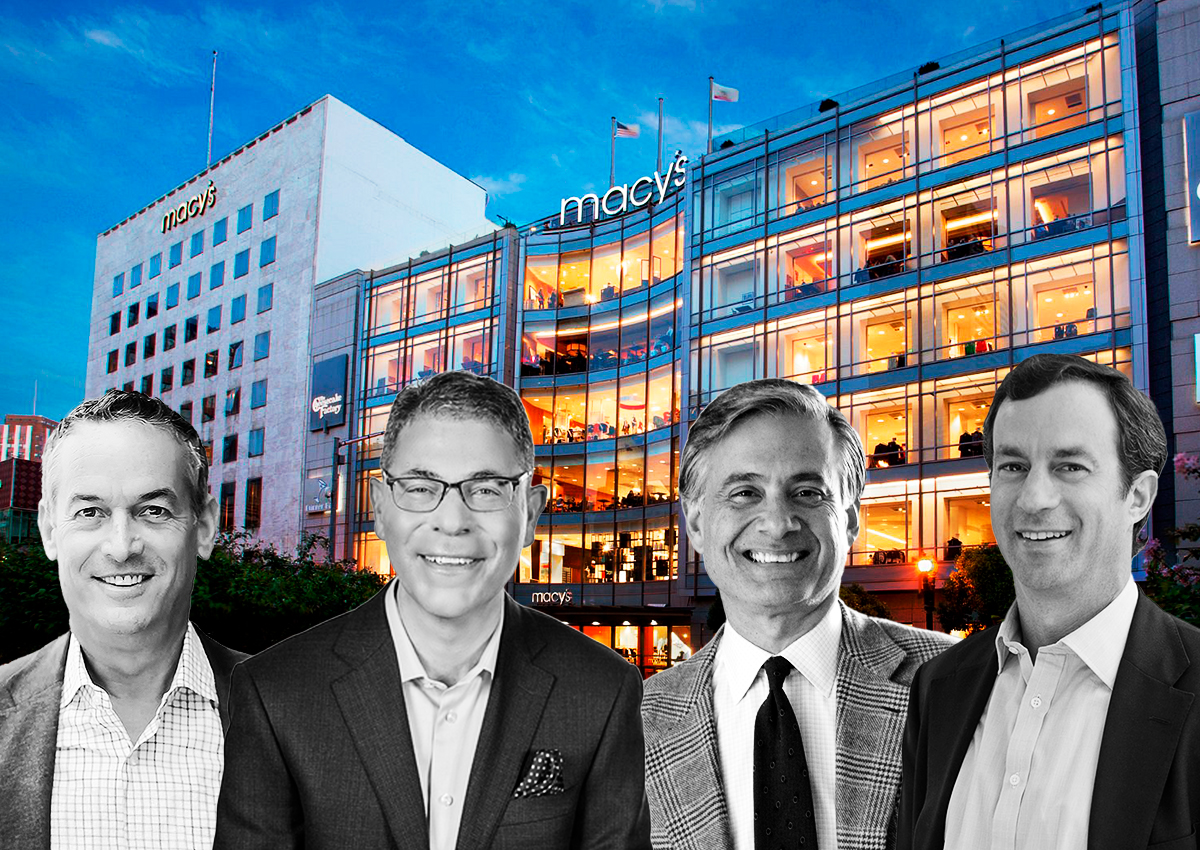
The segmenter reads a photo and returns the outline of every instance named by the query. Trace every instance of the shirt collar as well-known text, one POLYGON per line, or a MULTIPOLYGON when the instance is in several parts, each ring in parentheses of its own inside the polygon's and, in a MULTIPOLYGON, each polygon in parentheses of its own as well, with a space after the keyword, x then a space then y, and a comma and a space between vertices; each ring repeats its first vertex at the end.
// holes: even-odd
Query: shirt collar
MULTIPOLYGON (((419 657, 403 623, 399 617, 398 580, 393 580, 387 599, 387 613, 399 664, 402 682, 425 679, 432 681, 419 657)), ((484 647, 479 661, 459 682, 465 682, 484 672, 491 676, 495 675, 500 639, 504 620, 505 594, 501 593, 495 604, 501 609, 496 627, 484 647)))
MULTIPOLYGON (((832 696, 836 680, 837 653, 842 627, 841 607, 835 601, 812 629, 792 642, 779 653, 825 697, 832 696)), ((730 693, 736 703, 744 698, 755 681, 763 665, 772 655, 749 641, 738 633, 731 623, 726 621, 716 663, 721 667, 721 678, 728 683, 730 693)))
MULTIPOLYGON (((1095 675, 1111 689, 1113 687, 1138 599, 1138 592, 1131 574, 1121 590, 1105 608, 1057 642, 1074 652, 1095 675)), ((1002 670, 1009 656, 1024 648, 1021 644, 1022 636, 1016 602, 1013 602, 999 630, 996 640, 998 673, 1002 670)))
MULTIPOLYGON (((176 689, 187 688, 211 702, 214 706, 218 704, 214 674, 193 626, 189 621, 184 637, 181 654, 172 679, 164 695, 164 702, 176 689)), ((75 635, 70 633, 62 693, 60 700, 60 709, 70 704, 80 690, 86 687, 98 692, 103 690, 92 679, 85 663, 81 646, 75 635)))

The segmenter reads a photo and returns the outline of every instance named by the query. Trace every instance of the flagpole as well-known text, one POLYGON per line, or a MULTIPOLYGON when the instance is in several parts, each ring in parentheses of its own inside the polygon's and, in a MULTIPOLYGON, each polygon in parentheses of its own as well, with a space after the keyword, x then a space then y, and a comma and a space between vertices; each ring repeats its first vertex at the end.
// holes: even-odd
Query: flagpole
POLYGON ((656 172, 661 174, 662 168, 663 138, 663 97, 658 97, 658 135, 656 151, 657 156, 656 163, 656 172))
POLYGON ((616 126, 616 119, 614 115, 611 117, 610 140, 610 172, 609 187, 615 185, 615 148, 616 126))
POLYGON ((709 83, 708 100, 708 140, 707 149, 708 153, 712 153, 712 115, 713 87, 714 79, 711 75, 708 79, 709 83))
POLYGON ((214 49, 212 64, 212 79, 210 89, 210 109, 208 135, 207 167, 211 167, 212 155, 211 157, 215 95, 215 79, 216 65, 218 52, 214 49))

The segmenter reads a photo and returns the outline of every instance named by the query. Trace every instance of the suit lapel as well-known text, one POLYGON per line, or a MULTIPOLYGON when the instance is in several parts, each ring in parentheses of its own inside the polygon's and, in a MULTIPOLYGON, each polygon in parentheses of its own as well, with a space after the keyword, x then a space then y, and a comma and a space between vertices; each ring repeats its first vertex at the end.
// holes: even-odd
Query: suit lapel
POLYGON ((231 650, 212 639, 198 629, 195 629, 208 660, 213 675, 218 702, 218 710, 224 733, 228 732, 230 718, 228 709, 231 674, 234 666, 249 657, 249 655, 231 650))
POLYGON ((989 629, 978 637, 969 639, 956 650, 961 659, 952 674, 930 681, 927 699, 923 706, 927 713, 922 725, 930 730, 926 739, 927 779, 922 812, 914 826, 914 847, 942 847, 948 804, 964 759, 997 678, 995 629, 989 629))
POLYGON ((362 607, 360 615, 350 617, 333 650, 351 666, 350 671, 334 681, 331 686, 359 756, 377 797, 396 846, 428 847, 428 831, 424 802, 405 708, 397 659, 385 611, 386 594, 393 591, 390 584, 362 607))
POLYGON ((655 833, 666 831, 670 847, 680 850, 730 847, 732 843, 725 797, 721 781, 718 743, 712 692, 713 669, 722 632, 718 631, 711 641, 690 660, 672 670, 674 680, 667 690, 649 685, 643 708, 647 747, 647 789, 652 799, 652 808, 663 815, 665 822, 653 824, 655 833))
POLYGON ((1088 848, 1143 846, 1149 841, 1153 823, 1182 729, 1193 700, 1193 694, 1172 687, 1189 666, 1188 656, 1173 620, 1140 594, 1112 693, 1099 754, 1090 815, 1088 848))
POLYGON ((0 838, 16 846, 47 850, 50 845, 50 812, 59 711, 68 640, 68 635, 63 635, 40 650, 26 668, 22 670, 7 692, 0 692, 0 751, 4 756, 4 768, 0 774, 0 838))
POLYGON ((534 662, 545 642, 531 616, 506 595, 504 621, 496 669, 472 766, 456 847, 460 850, 489 847, 496 827, 520 779, 525 760, 555 681, 554 675, 534 662))
POLYGON ((900 780, 900 760, 908 689, 890 678, 907 655, 878 624, 840 603, 843 620, 842 634, 838 649, 836 697, 836 766, 835 805, 839 848, 848 849, 881 847, 896 827, 893 823, 900 780))

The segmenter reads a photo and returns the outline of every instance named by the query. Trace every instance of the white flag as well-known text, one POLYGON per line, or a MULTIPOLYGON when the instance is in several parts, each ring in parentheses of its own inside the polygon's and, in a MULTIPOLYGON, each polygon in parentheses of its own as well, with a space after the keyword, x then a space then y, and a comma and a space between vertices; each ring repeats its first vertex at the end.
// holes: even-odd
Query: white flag
POLYGON ((735 88, 718 85, 714 82, 712 88, 711 100, 726 102, 737 102, 739 98, 739 91, 735 88))

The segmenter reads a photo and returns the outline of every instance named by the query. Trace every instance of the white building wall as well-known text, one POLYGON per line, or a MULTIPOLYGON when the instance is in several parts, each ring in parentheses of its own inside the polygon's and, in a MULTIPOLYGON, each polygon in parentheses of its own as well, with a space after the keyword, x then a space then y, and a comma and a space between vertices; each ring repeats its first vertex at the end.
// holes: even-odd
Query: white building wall
POLYGON ((387 267, 417 254, 421 249, 468 241, 497 227, 485 218, 486 190, 424 154, 387 129, 329 96, 320 209, 316 282, 325 281, 351 270, 387 267))
POLYGON ((93 397, 130 382, 139 390, 143 376, 153 374, 153 392, 177 411, 186 401, 193 404, 192 421, 204 440, 212 442, 211 492, 219 497, 223 482, 235 485, 234 526, 243 527, 247 478, 263 479, 260 539, 290 551, 299 542, 313 290, 317 282, 355 267, 384 266, 384 258, 411 255, 419 248, 471 229, 492 230, 483 213, 485 192, 329 95, 253 140, 98 238, 85 396, 93 397), (212 179, 218 199, 204 214, 162 233, 163 214, 202 191, 212 179), (248 458, 250 430, 265 429, 265 451, 261 457, 248 458), (225 416, 226 392, 233 386, 241 387, 241 410, 236 416, 225 416), (252 384, 267 379, 266 407, 250 410, 252 384), (270 357, 254 361, 254 337, 270 330, 270 357), (276 262, 259 267, 261 242, 276 237, 276 262), (263 221, 263 198, 279 189, 279 215, 263 221), (237 461, 222 462, 223 439, 232 433, 238 436, 237 461), (226 264, 224 285, 214 290, 209 287, 210 267, 220 260, 226 264), (257 314, 258 289, 273 284, 272 310, 257 314), (237 210, 253 203, 252 228, 237 234, 237 210), (231 326, 231 302, 246 295, 246 320, 231 326), (212 245, 213 224, 228 217, 228 239, 223 245, 212 245), (249 274, 234 279, 235 255, 250 250, 249 274), (220 360, 217 376, 204 378, 205 353, 216 350, 220 360), (244 365, 228 369, 229 345, 241 340, 244 365), (208 311, 219 304, 222 312, 219 332, 206 333, 208 311), (200 326, 197 339, 184 343, 184 321, 195 315, 200 326), (195 360, 196 379, 189 387, 180 385, 185 360, 195 360), (204 251, 191 258, 189 241, 195 231, 204 230, 204 251), (175 324, 177 340, 174 350, 163 351, 163 329, 175 324), (215 396, 216 417, 201 423, 203 398, 215 396), (187 299, 187 278, 202 273, 200 296, 187 299), (149 257, 162 251, 162 274, 148 279, 149 257), (160 382, 162 368, 174 369, 174 388, 163 394, 160 382), (182 264, 169 268, 169 246, 182 241, 182 264), (143 283, 131 290, 128 275, 135 264, 143 263, 143 283), (158 293, 159 315, 145 319, 147 296, 158 293), (179 283, 179 306, 166 310, 167 288, 179 283), (137 363, 125 367, 124 350, 129 342, 138 343, 137 363), (157 338, 155 355, 143 358, 143 339, 152 332, 157 338), (132 329, 127 324, 128 306, 139 302, 141 319, 132 329), (126 274, 123 294, 112 297, 112 277, 126 274), (110 336, 110 315, 121 311, 121 332, 110 336), (108 352, 118 350, 119 369, 107 373, 108 352))

